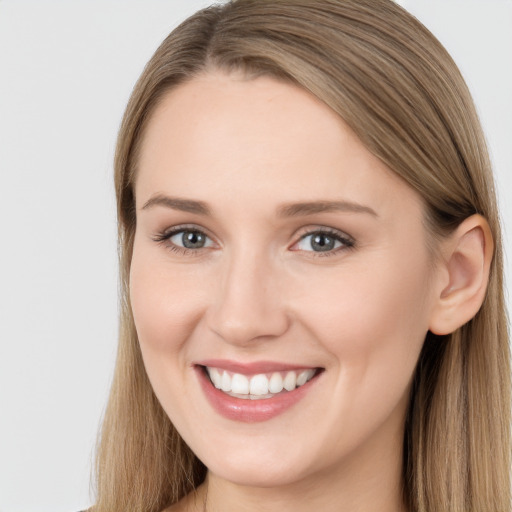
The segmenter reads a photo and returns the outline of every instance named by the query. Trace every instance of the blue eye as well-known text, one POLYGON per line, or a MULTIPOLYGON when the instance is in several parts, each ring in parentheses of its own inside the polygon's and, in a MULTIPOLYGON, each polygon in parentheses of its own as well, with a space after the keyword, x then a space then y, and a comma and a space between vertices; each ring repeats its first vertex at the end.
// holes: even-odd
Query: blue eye
POLYGON ((327 231, 315 231, 302 237, 296 245, 297 249, 303 251, 316 252, 320 253, 336 252, 336 250, 344 247, 348 248, 353 246, 354 242, 348 238, 344 237, 340 234, 327 231))
POLYGON ((206 235, 200 231, 196 230, 188 229, 183 229, 179 231, 176 231, 166 238, 175 246, 186 249, 200 249, 212 246, 213 244, 212 240, 206 235))

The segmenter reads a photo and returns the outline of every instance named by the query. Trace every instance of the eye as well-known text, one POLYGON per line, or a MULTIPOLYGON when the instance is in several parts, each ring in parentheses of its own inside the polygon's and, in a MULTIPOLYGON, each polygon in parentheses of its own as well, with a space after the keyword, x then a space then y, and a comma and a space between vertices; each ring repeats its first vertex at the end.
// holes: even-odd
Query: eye
POLYGON ((213 244, 212 240, 205 234, 200 231, 196 230, 188 230, 184 229, 173 233, 168 238, 169 241, 176 246, 181 247, 187 249, 199 249, 212 246, 213 244))
POLYGON ((215 242, 201 230, 194 227, 180 226, 175 226, 174 228, 166 230, 153 236, 153 240, 158 243, 163 244, 166 248, 175 252, 183 254, 200 253, 202 249, 206 249, 215 246, 215 242))
POLYGON ((328 230, 318 230, 308 233, 301 237, 299 241, 293 246, 293 250, 321 253, 335 253, 343 249, 354 247, 354 241, 350 238, 340 232, 328 230))

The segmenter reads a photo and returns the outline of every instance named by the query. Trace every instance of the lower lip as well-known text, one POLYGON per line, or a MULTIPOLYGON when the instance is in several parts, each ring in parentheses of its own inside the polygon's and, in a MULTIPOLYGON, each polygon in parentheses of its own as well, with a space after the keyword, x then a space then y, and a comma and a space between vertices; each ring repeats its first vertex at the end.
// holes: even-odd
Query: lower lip
POLYGON ((317 380, 318 373, 309 381, 305 384, 289 392, 282 392, 270 398, 256 400, 235 398, 214 387, 206 373, 203 367, 196 366, 195 369, 198 375, 201 386, 208 400, 214 409, 225 418, 236 421, 248 423, 252 423, 265 421, 275 417, 284 412, 299 402, 308 392, 317 380))

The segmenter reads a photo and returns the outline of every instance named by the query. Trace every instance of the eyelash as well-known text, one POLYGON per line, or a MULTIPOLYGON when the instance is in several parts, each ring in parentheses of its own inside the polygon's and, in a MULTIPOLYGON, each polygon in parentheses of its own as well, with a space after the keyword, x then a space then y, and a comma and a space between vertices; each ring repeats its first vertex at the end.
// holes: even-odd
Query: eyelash
POLYGON ((313 257, 328 257, 337 255, 340 252, 349 250, 355 248, 355 240, 351 237, 340 231, 330 228, 323 227, 307 231, 307 232, 302 235, 298 241, 294 243, 294 246, 298 244, 307 238, 316 235, 323 235, 332 238, 336 242, 340 242, 341 246, 324 252, 320 251, 303 251, 309 253, 313 257))
MULTIPOLYGON (((351 237, 340 231, 331 228, 321 227, 314 229, 310 229, 301 236, 298 241, 294 243, 292 247, 297 245, 308 237, 316 235, 321 235, 333 238, 335 242, 339 242, 341 246, 324 252, 320 251, 307 251, 303 250, 301 252, 310 253, 309 257, 328 257, 336 255, 340 252, 349 250, 355 248, 355 240, 351 237)), ((181 225, 157 234, 152 239, 156 242, 164 245, 170 250, 179 254, 184 255, 198 256, 203 251, 200 249, 206 249, 209 247, 203 247, 195 249, 179 246, 169 241, 172 237, 180 233, 187 232, 195 233, 202 235, 211 240, 213 239, 202 230, 194 226, 186 225, 181 225)), ((301 249, 291 249, 295 251, 301 251, 301 249)))
POLYGON ((190 232, 202 235, 211 240, 211 237, 207 235, 204 231, 194 226, 186 225, 180 225, 174 227, 169 230, 166 230, 155 235, 152 239, 156 242, 165 245, 166 248, 181 255, 194 256, 198 256, 201 252, 202 248, 194 249, 179 246, 169 241, 171 238, 176 235, 183 232, 190 232))

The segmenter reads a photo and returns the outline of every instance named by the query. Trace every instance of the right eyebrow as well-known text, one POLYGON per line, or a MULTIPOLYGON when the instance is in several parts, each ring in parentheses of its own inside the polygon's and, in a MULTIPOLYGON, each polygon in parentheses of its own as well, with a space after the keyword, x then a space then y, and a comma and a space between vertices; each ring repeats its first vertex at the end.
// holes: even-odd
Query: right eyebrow
POLYGON ((142 207, 141 210, 146 210, 157 206, 161 206, 172 209, 200 215, 210 215, 211 213, 209 208, 205 202, 168 196, 161 194, 157 194, 149 199, 142 207))

